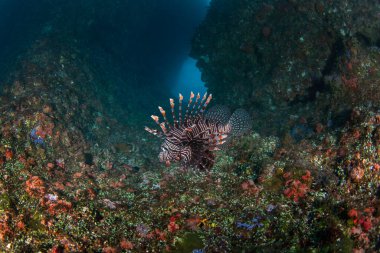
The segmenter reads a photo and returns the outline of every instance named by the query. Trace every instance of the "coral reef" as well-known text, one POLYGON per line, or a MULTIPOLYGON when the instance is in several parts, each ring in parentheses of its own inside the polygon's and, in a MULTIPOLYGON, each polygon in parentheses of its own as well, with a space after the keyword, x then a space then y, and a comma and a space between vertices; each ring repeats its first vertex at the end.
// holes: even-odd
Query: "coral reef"
MULTIPOLYGON (((124 103, 116 103, 119 80, 110 69, 98 67, 91 50, 71 39, 75 36, 61 29, 52 31, 64 17, 58 15, 40 37, 15 59, 8 75, 1 77, 0 116, 0 251, 5 252, 305 252, 376 252, 380 250, 380 124, 378 77, 379 4, 375 1, 307 1, 297 0, 247 1, 213 0, 208 15, 193 41, 193 55, 197 58, 207 84, 215 99, 232 107, 245 107, 253 118, 253 130, 228 142, 228 146, 217 152, 213 167, 204 171, 172 165, 166 168, 157 157, 161 143, 144 131, 140 112, 145 117, 150 107, 143 107, 134 115, 132 107, 125 107, 129 102, 135 106, 140 98, 131 94, 124 103)), ((86 30, 86 24, 78 26, 79 33, 86 30)))

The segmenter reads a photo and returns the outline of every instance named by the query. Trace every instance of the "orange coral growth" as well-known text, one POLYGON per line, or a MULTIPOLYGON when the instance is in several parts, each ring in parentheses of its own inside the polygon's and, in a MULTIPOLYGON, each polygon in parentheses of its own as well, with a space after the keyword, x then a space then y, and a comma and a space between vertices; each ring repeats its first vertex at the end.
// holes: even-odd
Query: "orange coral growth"
POLYGON ((59 200, 55 202, 48 201, 47 205, 48 204, 49 205, 48 210, 48 211, 51 215, 55 215, 59 213, 66 212, 68 212, 72 207, 72 203, 64 200, 59 200))
POLYGON ((1 216, 0 217, 0 241, 4 241, 8 235, 9 236, 13 234, 13 233, 9 225, 9 222, 11 218, 9 214, 5 214, 1 216))
POLYGON ((7 160, 11 160, 12 159, 14 155, 12 150, 10 149, 6 149, 5 154, 6 161, 7 160))
POLYGON ((363 177, 365 173, 364 169, 359 166, 357 166, 353 168, 350 173, 350 177, 352 180, 352 181, 356 182, 360 182, 363 177))
POLYGON ((46 189, 44 186, 44 182, 37 176, 32 176, 31 178, 27 180, 25 184, 26 186, 26 191, 30 196, 37 197, 42 197, 45 193, 46 189))
POLYGON ((134 247, 133 243, 128 240, 127 241, 124 237, 120 242, 120 247, 124 250, 130 250, 134 248, 134 247))
POLYGON ((348 212, 348 216, 351 218, 353 218, 353 219, 358 217, 358 211, 356 209, 352 209, 348 212))

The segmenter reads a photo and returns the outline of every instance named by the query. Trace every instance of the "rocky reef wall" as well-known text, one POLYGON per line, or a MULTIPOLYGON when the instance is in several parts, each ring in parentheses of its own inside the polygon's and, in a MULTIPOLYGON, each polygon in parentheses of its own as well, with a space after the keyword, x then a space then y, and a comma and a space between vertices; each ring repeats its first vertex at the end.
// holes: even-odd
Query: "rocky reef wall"
POLYGON ((380 92, 378 88, 380 71, 377 63, 379 59, 379 35, 380 23, 379 14, 380 6, 377 1, 311 1, 293 0, 255 1, 241 0, 235 1, 213 0, 205 20, 194 37, 192 54, 198 61, 198 66, 203 73, 202 77, 210 91, 215 94, 219 103, 227 103, 236 107, 242 106, 250 108, 255 120, 256 128, 263 132, 276 132, 283 122, 304 117, 314 124, 318 122, 340 125, 340 120, 332 121, 331 116, 344 117, 345 112, 355 106, 366 105, 379 106, 380 92))

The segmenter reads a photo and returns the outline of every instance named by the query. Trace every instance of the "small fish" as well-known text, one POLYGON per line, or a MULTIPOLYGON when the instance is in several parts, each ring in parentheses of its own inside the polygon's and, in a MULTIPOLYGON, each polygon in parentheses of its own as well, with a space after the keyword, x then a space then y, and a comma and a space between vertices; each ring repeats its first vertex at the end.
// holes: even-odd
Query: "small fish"
POLYGON ((226 147, 226 143, 233 137, 239 136, 247 132, 251 129, 251 119, 248 113, 243 109, 238 109, 231 115, 230 111, 227 106, 217 105, 206 111, 206 109, 212 98, 211 94, 207 96, 207 92, 203 95, 202 100, 199 92, 196 96, 191 92, 184 117, 182 115, 183 96, 179 93, 178 120, 176 116, 174 99, 170 99, 170 105, 173 122, 169 122, 165 111, 162 107, 158 107, 163 119, 162 123, 157 115, 152 115, 151 117, 159 127, 160 130, 152 129, 145 126, 145 130, 158 137, 163 139, 159 156, 160 162, 165 163, 167 167, 173 162, 179 162, 184 168, 193 167, 203 170, 207 170, 213 167, 215 156, 214 151, 222 149, 226 147))

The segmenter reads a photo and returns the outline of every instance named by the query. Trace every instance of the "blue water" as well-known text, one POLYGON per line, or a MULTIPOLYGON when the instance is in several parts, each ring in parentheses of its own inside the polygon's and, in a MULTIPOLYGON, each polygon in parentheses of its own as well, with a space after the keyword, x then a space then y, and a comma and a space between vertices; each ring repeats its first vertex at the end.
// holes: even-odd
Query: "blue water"
POLYGON ((196 67, 196 61, 190 57, 188 57, 184 62, 179 73, 178 78, 176 82, 176 85, 174 85, 172 92, 175 97, 178 93, 182 93, 186 98, 191 91, 203 93, 207 91, 207 89, 204 85, 204 83, 201 79, 201 74, 200 70, 196 67))
MULTIPOLYGON (((201 74, 200 70, 196 67, 196 61, 190 57, 186 57, 179 71, 178 76, 175 80, 175 82, 172 87, 171 93, 175 96, 177 96, 179 92, 186 96, 188 94, 192 91, 197 92, 203 93, 207 91, 204 83, 201 79, 201 74)), ((205 0, 204 5, 201 9, 200 7, 201 12, 198 19, 196 21, 199 23, 195 25, 197 25, 202 21, 206 14, 207 9, 211 1, 212 0, 205 0)), ((190 42, 188 45, 190 51, 190 42)))

